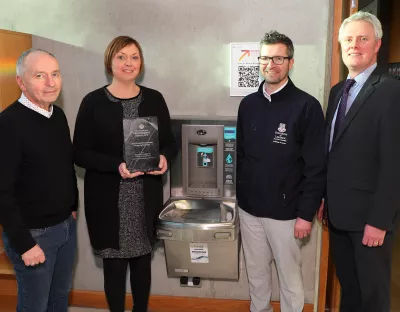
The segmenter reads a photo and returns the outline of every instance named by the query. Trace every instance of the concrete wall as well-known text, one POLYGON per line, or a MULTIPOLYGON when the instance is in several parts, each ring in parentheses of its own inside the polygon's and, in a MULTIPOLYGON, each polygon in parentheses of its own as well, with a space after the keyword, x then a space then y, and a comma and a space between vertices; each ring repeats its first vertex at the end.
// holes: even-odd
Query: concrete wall
MULTIPOLYGON (((194 115, 204 119, 234 119, 241 99, 229 97, 229 42, 259 41, 265 32, 274 29, 286 34, 292 39, 295 45, 295 64, 291 76, 295 84, 323 102, 329 82, 326 71, 330 53, 330 15, 332 11, 329 0, 220 0, 206 1, 194 0, 176 1, 145 0, 125 1, 120 0, 40 1, 25 0, 4 4, 0 13, 0 28, 35 34, 32 46, 48 49, 59 59, 64 81, 64 88, 58 104, 64 108, 72 131, 80 102, 85 94, 107 83, 107 79, 104 73, 102 54, 109 41, 115 36, 124 34, 133 36, 141 43, 144 50, 146 69, 141 84, 160 90, 165 97, 172 115, 181 118, 194 115)), ((167 278, 162 248, 155 252, 153 262, 153 280, 152 293, 173 295, 219 297, 241 299, 248 298, 247 280, 242 261, 241 268, 240 282, 205 281, 201 289, 180 288, 178 280, 167 278)), ((101 263, 94 258, 89 243, 84 214, 82 208, 79 218, 78 260, 74 285, 76 289, 103 290, 101 263)), ((307 248, 317 248, 317 227, 313 228, 312 241, 305 248, 306 257, 303 262, 313 269, 318 266, 317 252, 307 253, 307 248)), ((313 302, 315 273, 312 269, 305 277, 307 281, 306 302, 313 302)), ((83 171, 79 169, 80 205, 83 209, 83 171)), ((274 285, 273 299, 278 299, 277 283, 274 285)))
MULTIPOLYGON (((87 65, 102 71, 101 55, 109 41, 117 35, 126 34, 135 37, 143 46, 147 68, 143 83, 161 91, 167 99, 172 115, 193 115, 213 118, 217 116, 235 116, 240 98, 229 98, 229 42, 259 41, 265 32, 274 29, 286 34, 295 42, 295 64, 292 76, 296 84, 322 101, 324 97, 329 14, 329 0, 217 0, 210 1, 190 0, 181 1, 177 0, 162 1, 158 0, 113 1, 105 0, 36 1, 20 0, 15 2, 0 0, 3 4, 0 13, 0 28, 25 32, 81 47, 93 57, 84 61, 87 65)), ((88 82, 80 87, 86 92, 96 86, 88 82)), ((83 60, 78 58, 77 62, 82 65, 83 60)))

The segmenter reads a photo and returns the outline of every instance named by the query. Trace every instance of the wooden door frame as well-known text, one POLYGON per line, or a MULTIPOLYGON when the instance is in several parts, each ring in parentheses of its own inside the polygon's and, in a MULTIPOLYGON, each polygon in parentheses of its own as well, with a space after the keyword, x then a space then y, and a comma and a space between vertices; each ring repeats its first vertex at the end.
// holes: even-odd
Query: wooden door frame
MULTIPOLYGON (((322 235, 321 263, 320 266, 320 281, 318 307, 317 312, 323 312, 327 311, 334 312, 338 312, 340 308, 340 285, 336 273, 329 247, 329 234, 327 226, 323 226, 322 235)), ((333 86, 343 79, 344 74, 342 68, 340 45, 338 41, 338 35, 341 24, 344 19, 358 11, 358 0, 333 0, 333 19, 332 42, 331 65, 331 75, 330 86, 333 86)))
POLYGON ((13 39, 1 49, 0 58, 0 112, 20 97, 20 90, 15 81, 15 66, 17 59, 23 51, 32 47, 32 35, 28 34, 0 29, 1 42, 3 43, 4 38, 9 37, 13 39))

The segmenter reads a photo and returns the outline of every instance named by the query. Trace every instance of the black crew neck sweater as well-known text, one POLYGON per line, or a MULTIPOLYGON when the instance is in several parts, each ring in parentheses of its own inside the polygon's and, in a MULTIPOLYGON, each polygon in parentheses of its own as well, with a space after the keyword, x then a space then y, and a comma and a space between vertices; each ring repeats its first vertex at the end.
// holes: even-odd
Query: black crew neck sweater
POLYGON ((75 171, 73 166, 71 138, 66 118, 62 110, 54 105, 52 117, 48 118, 38 113, 16 101, 0 114, 0 223, 9 237, 11 245, 21 255, 36 244, 28 229, 46 228, 60 223, 69 217, 72 211, 76 210, 77 202, 77 191, 75 171))

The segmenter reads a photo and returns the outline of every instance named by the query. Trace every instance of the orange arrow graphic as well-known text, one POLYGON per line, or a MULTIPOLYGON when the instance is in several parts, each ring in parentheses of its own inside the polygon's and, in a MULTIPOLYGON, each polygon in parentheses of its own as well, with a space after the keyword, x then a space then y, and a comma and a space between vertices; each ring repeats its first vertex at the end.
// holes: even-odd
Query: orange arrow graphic
POLYGON ((239 59, 240 62, 246 55, 250 57, 250 50, 241 50, 241 52, 245 52, 243 54, 239 59))

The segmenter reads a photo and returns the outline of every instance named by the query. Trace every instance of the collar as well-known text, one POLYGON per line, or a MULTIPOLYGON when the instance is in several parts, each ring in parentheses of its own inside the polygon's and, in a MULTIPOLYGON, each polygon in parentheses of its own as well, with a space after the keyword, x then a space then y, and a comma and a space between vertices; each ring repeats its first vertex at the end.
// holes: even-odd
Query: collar
MULTIPOLYGON (((372 73, 376 68, 377 67, 377 63, 375 63, 369 67, 355 77, 354 79, 356 82, 355 86, 356 85, 358 85, 362 86, 367 80, 372 73)), ((347 79, 350 79, 350 77, 348 74, 347 79)))
MULTIPOLYGON (((292 96, 292 90, 296 88, 289 76, 287 83, 278 90, 277 90, 270 95, 271 99, 275 101, 276 100, 280 99, 281 100, 286 97, 288 96, 292 96)), ((264 94, 264 90, 265 79, 260 85, 258 90, 257 92, 259 96, 265 99, 266 98, 264 94)))
POLYGON ((23 105, 40 114, 48 118, 49 118, 52 116, 53 110, 53 104, 51 104, 49 108, 50 110, 48 111, 40 107, 32 102, 22 93, 21 96, 18 101, 23 105))
POLYGON ((289 77, 285 84, 284 83, 281 87, 274 91, 270 94, 267 93, 266 88, 266 84, 264 83, 263 91, 263 95, 271 102, 271 95, 277 93, 283 89, 288 83, 289 81, 289 77))

